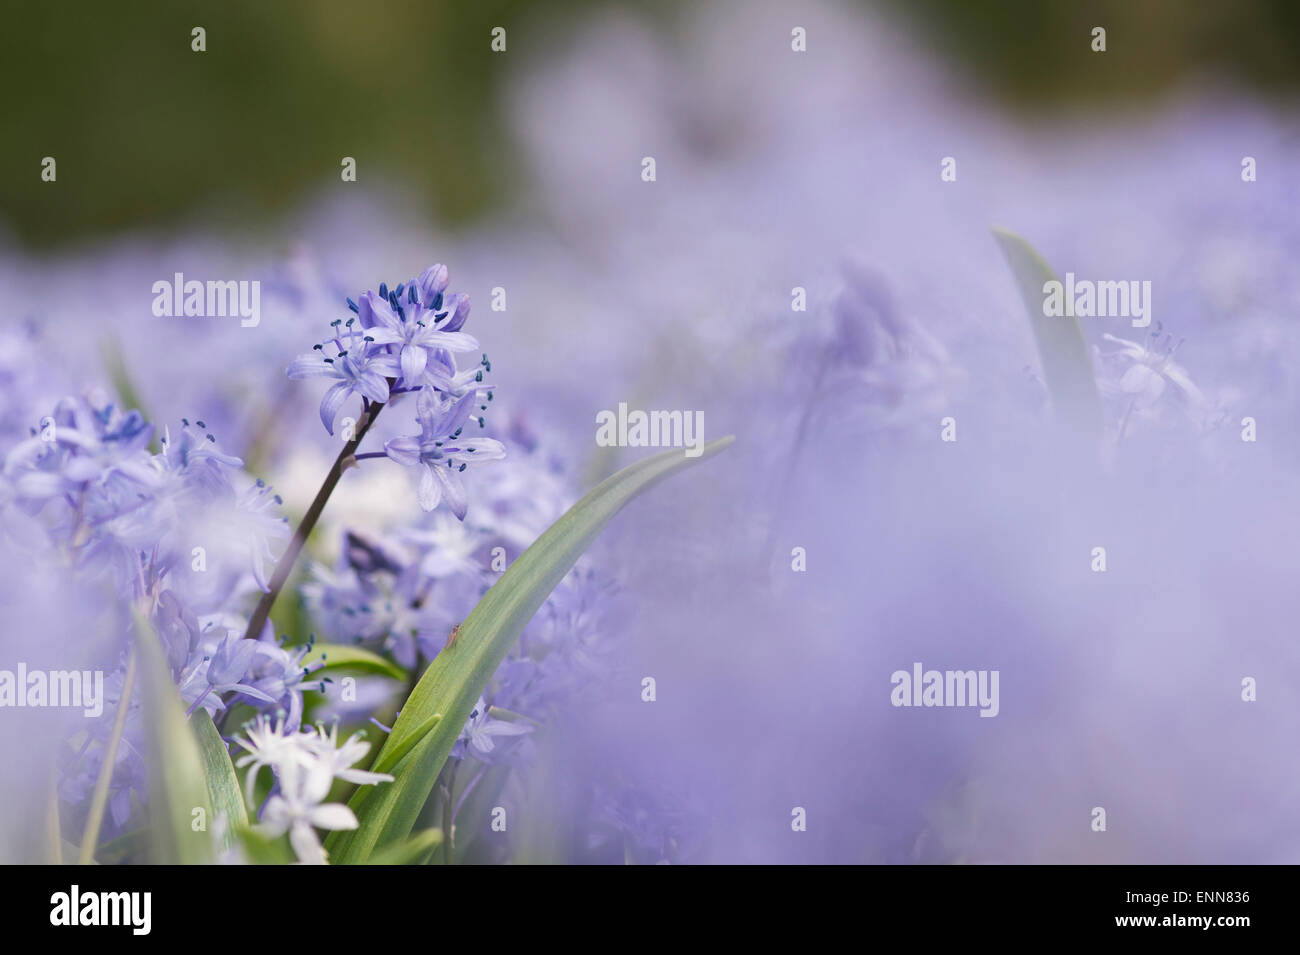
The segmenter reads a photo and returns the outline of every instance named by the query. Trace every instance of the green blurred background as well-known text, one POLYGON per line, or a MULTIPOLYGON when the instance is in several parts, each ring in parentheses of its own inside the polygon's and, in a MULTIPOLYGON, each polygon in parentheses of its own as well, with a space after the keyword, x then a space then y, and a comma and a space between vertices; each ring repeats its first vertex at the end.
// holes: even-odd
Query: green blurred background
MULTIPOLYGON (((357 156, 363 181, 404 183, 444 225, 469 222, 523 189, 497 106, 512 56, 562 56, 565 27, 612 3, 607 0, 225 0, 221 2, 80 3, 8 2, 0 36, 3 148, 0 154, 0 224, 34 247, 49 247, 132 227, 168 225, 200 214, 208 226, 249 225, 282 211, 315 185, 337 180, 342 156, 357 156), (495 26, 507 27, 511 52, 505 58, 489 53, 489 32, 495 26), (42 156, 57 158, 59 189, 49 189, 38 177, 42 156), (207 53, 191 52, 192 27, 207 29, 207 53)), ((1126 105, 1166 89, 1190 74, 1208 74, 1271 96, 1292 94, 1299 78, 1300 0, 990 0, 883 0, 871 6, 913 27, 940 56, 1016 109, 1032 111, 1101 100, 1126 105), (1091 56, 1087 36, 1095 24, 1108 30, 1106 60, 1091 56)), ((620 0, 670 33, 679 28, 688 0, 620 0)), ((798 2, 790 1, 792 24, 797 23, 798 2)))

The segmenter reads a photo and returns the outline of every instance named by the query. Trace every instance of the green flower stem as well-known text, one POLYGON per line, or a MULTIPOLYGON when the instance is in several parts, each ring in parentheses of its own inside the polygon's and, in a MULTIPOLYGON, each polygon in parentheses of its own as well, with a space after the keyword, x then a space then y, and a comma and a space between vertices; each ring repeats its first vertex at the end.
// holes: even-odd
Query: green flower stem
POLYGON ((444 855, 443 862, 448 865, 454 864, 453 854, 454 838, 454 789, 459 760, 452 760, 447 775, 443 807, 443 828, 444 838, 443 845, 444 855))

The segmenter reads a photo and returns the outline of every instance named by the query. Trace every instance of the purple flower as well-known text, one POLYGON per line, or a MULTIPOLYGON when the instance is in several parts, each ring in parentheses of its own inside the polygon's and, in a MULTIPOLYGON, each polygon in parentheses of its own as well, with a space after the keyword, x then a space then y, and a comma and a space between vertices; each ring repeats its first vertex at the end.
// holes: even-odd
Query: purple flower
POLYGON ((195 616, 177 598, 171 590, 166 590, 159 595, 153 618, 153 625, 163 646, 170 669, 174 674, 181 672, 198 648, 200 637, 200 630, 195 616))
POLYGON ((190 702, 188 709, 191 713, 206 701, 210 695, 215 695, 214 706, 219 709, 225 706, 218 696, 223 693, 234 691, 267 703, 276 703, 274 698, 244 681, 259 648, 258 641, 238 638, 234 633, 229 633, 210 656, 196 661, 189 678, 181 688, 183 698, 190 702))
POLYGON ((438 299, 449 285, 449 272, 446 266, 440 263, 428 267, 415 282, 419 289, 421 301, 429 303, 431 307, 439 307, 438 299))
POLYGON ((481 696, 472 711, 451 753, 453 758, 462 758, 466 755, 472 755, 481 760, 493 754, 496 749, 498 739, 504 739, 524 735, 532 731, 532 727, 518 722, 509 722, 492 717, 490 708, 481 696))
POLYGON ((368 338, 378 345, 391 345, 397 349, 403 382, 410 386, 418 384, 432 355, 439 349, 451 352, 477 351, 479 344, 473 337, 457 330, 464 322, 469 310, 467 297, 455 295, 445 298, 439 291, 427 306, 421 302, 417 283, 411 283, 391 291, 386 299, 371 291, 364 292, 358 304, 358 316, 368 338), (438 325, 449 319, 459 323, 449 330, 438 325))
POLYGON ((328 432, 332 435, 334 421, 344 401, 355 392, 376 403, 387 403, 390 393, 388 379, 396 378, 399 373, 398 361, 373 347, 373 337, 351 327, 354 320, 348 319, 346 330, 338 336, 316 347, 312 353, 298 357, 287 369, 288 378, 298 379, 320 376, 338 380, 326 392, 320 405, 320 417, 328 432), (338 354, 326 355, 326 346, 333 346, 338 354))
POLYGON ((5 473, 12 476, 18 496, 41 501, 69 491, 85 491, 93 494, 97 502, 133 495, 139 487, 153 487, 158 483, 158 474, 146 449, 153 430, 135 410, 125 414, 99 396, 92 395, 87 398, 66 398, 59 402, 53 415, 43 419, 40 430, 14 448, 5 461, 5 473))
POLYGON ((464 519, 468 504, 464 487, 458 475, 472 463, 501 459, 505 456, 505 448, 499 441, 489 438, 460 438, 478 394, 473 392, 446 406, 441 406, 431 392, 420 392, 419 435, 389 439, 384 450, 391 459, 403 465, 423 467, 418 495, 420 506, 426 511, 433 511, 444 498, 458 518, 464 519))
POLYGON ((243 461, 236 456, 224 453, 217 446, 215 437, 207 431, 205 423, 199 419, 193 426, 187 418, 182 418, 182 427, 174 439, 169 427, 165 427, 160 443, 162 449, 161 464, 165 473, 177 476, 186 484, 191 484, 209 492, 226 490, 230 485, 225 469, 237 469, 243 467, 243 461))
POLYGON ((262 639, 254 641, 255 651, 251 659, 249 684, 256 692, 246 694, 260 700, 269 701, 285 714, 287 728, 294 731, 300 726, 303 712, 303 691, 310 685, 307 681, 311 673, 326 665, 322 659, 304 667, 303 662, 313 648, 313 643, 287 650, 271 640, 269 630, 262 639))

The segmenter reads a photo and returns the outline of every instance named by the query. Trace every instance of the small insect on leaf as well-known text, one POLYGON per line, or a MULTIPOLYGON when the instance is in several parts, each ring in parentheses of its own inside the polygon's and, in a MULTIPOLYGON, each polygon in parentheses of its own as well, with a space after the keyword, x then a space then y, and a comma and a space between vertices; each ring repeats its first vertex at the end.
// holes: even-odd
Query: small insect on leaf
POLYGON ((443 649, 445 650, 451 648, 456 642, 460 633, 460 624, 455 624, 450 632, 443 649))

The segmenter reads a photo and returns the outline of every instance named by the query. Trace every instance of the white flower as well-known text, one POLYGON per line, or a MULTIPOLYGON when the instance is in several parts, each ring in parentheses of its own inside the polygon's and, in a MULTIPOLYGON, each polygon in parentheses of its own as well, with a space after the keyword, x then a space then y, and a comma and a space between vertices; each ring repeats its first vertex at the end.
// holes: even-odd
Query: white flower
POLYGON ((262 830, 273 839, 287 832, 298 860, 304 864, 325 864, 328 859, 314 828, 334 830, 353 829, 359 824, 351 810, 342 804, 324 802, 335 778, 362 785, 393 781, 391 775, 352 769, 353 764, 365 756, 371 746, 355 733, 342 746, 338 746, 337 723, 328 732, 324 727, 285 733, 283 714, 273 723, 263 715, 246 728, 247 738, 237 738, 236 742, 248 752, 236 763, 240 768, 251 765, 246 782, 246 794, 249 804, 253 805, 256 776, 261 766, 270 765, 275 773, 278 785, 261 813, 262 830))
POLYGON ((289 832, 290 843, 300 863, 322 865, 327 863, 327 855, 314 828, 332 830, 356 829, 359 823, 352 811, 343 804, 324 802, 334 781, 329 762, 321 761, 305 766, 291 758, 278 772, 279 792, 269 799, 261 817, 263 832, 274 839, 289 832))
POLYGON ((371 772, 350 768, 358 761, 364 757, 370 748, 370 744, 364 741, 363 733, 355 733, 342 745, 338 746, 338 728, 336 722, 327 733, 323 726, 317 727, 315 740, 307 743, 334 777, 356 784, 371 784, 393 781, 394 777, 388 774, 371 772))
POLYGON ((1105 352, 1098 350, 1098 358, 1103 370, 1098 380, 1103 394, 1127 400, 1129 406, 1125 414, 1125 424, 1132 412, 1155 412, 1164 397, 1173 396, 1192 420, 1201 425, 1212 424, 1217 412, 1213 404, 1192 381, 1186 369, 1171 359, 1181 342, 1174 343, 1170 334, 1160 334, 1158 329, 1144 345, 1106 333, 1102 338, 1119 346, 1116 350, 1105 352))
POLYGON ((248 805, 253 806, 257 773, 264 766, 271 766, 278 776, 283 766, 301 761, 308 756, 302 744, 303 734, 294 733, 286 735, 284 731, 284 717, 279 717, 273 724, 267 716, 261 716, 244 728, 248 738, 236 737, 235 742, 248 752, 234 764, 240 768, 251 765, 246 775, 246 794, 248 805))

